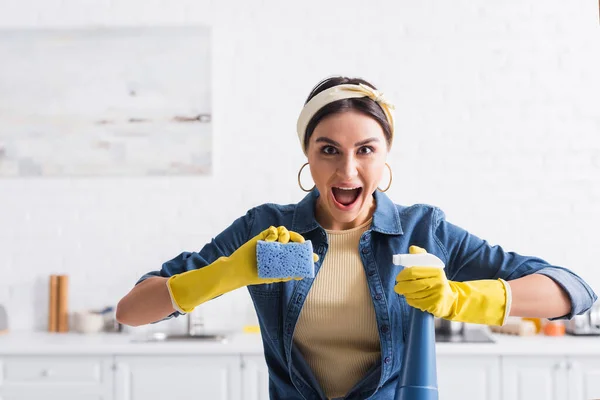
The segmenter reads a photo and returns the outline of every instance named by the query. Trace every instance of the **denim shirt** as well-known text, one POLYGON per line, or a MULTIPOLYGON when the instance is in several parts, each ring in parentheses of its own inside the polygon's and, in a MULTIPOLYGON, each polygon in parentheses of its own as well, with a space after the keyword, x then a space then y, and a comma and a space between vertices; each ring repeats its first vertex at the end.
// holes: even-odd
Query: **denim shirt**
MULTIPOLYGON (((552 265, 541 259, 504 251, 500 246, 491 246, 485 241, 446 221, 444 213, 438 208, 423 204, 408 206, 395 205, 383 192, 375 191, 376 207, 370 228, 361 235, 358 249, 364 268, 375 312, 380 340, 381 360, 346 394, 345 399, 393 399, 402 362, 409 314, 409 307, 404 297, 394 292, 395 278, 402 268, 391 263, 393 254, 408 253, 409 245, 416 245, 439 257, 445 264, 447 279, 458 281, 501 278, 511 280, 534 273, 543 274, 551 278, 565 290, 570 298, 572 306, 569 313, 558 318, 568 319, 589 309, 597 298, 591 288, 577 275, 565 268, 552 265)), ((269 390, 271 399, 326 399, 325 395, 299 350, 293 344, 294 330, 314 277, 297 281, 247 286, 258 316, 269 375, 269 390)), ((161 269, 144 275, 138 282, 152 276, 165 277, 206 266, 222 256, 228 256, 247 241, 270 226, 284 226, 312 241, 314 252, 320 256, 315 266, 315 274, 319 271, 328 249, 327 234, 315 219, 314 211, 319 192, 314 188, 299 204, 282 205, 264 204, 251 209, 208 243, 198 252, 185 252, 163 264, 161 269)), ((181 315, 176 311, 167 318, 181 315)))

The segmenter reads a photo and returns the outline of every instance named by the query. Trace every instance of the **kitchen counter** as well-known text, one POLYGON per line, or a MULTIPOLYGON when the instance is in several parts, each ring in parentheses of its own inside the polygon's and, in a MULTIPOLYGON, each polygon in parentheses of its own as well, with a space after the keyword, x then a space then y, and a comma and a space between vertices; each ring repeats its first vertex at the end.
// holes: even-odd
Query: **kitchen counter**
POLYGON ((263 354, 263 349, 260 334, 227 334, 226 342, 195 340, 160 342, 140 340, 145 336, 122 333, 110 333, 88 334, 66 333, 30 332, 10 332, 0 336, 0 355, 49 354, 84 354, 89 355, 116 354, 120 355, 151 354, 179 355, 202 354, 263 354))
MULTIPOLYGON (((138 341, 139 337, 130 334, 106 333, 88 335, 72 333, 22 332, 10 332, 0 335, 0 355, 15 355, 92 354, 137 355, 150 354, 179 355, 194 355, 229 354, 259 355, 263 353, 262 341, 259 334, 246 334, 240 333, 228 334, 226 343, 188 340, 175 342, 148 342, 138 341)), ((437 355, 548 355, 581 355, 600 356, 600 337, 583 337, 569 336, 557 337, 537 336, 521 337, 498 334, 491 334, 496 343, 436 343, 437 355)))
POLYGON ((559 337, 553 337, 541 335, 531 336, 518 336, 502 334, 490 334, 496 343, 436 343, 437 355, 456 355, 461 354, 468 355, 516 355, 551 356, 587 355, 600 356, 600 336, 593 337, 575 336, 567 335, 559 337))

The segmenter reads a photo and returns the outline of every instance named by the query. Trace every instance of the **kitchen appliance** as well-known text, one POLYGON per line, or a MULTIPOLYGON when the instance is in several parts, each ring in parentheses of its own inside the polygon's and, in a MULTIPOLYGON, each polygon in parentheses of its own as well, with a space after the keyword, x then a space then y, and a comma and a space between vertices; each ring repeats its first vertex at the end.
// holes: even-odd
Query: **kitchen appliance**
MULTIPOLYGON (((432 314, 411 307, 410 311, 408 333, 404 350, 404 360, 400 371, 395 400, 438 400, 437 371, 435 343, 435 322, 432 314)), ((437 256, 427 253, 418 254, 399 254, 393 256, 393 264, 408 267, 416 265, 423 265, 444 268, 443 262, 437 256)))
POLYGON ((576 315, 570 320, 566 322, 566 333, 578 336, 600 336, 600 301, 598 301, 587 311, 580 315, 576 315))
POLYGON ((453 343, 494 343, 495 341, 491 335, 486 329, 478 328, 467 329, 466 324, 462 322, 452 321, 435 317, 435 338, 436 342, 453 343))
POLYGON ((477 328, 478 329, 465 329, 462 333, 458 334, 447 334, 436 332, 435 338, 436 342, 441 343, 495 343, 495 341, 492 337, 486 330, 477 328))
POLYGON ((465 324, 462 322, 453 321, 439 318, 435 318, 435 324, 434 322, 436 334, 451 335, 461 335, 465 330, 465 324))

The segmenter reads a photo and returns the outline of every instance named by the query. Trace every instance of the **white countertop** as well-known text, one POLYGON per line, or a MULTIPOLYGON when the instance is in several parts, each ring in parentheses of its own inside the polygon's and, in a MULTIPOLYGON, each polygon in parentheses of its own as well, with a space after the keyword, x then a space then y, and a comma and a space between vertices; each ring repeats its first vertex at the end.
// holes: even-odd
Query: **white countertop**
MULTIPOLYGON (((112 333, 91 334, 32 332, 11 332, 0 335, 0 355, 65 355, 86 354, 105 355, 118 354, 141 355, 179 355, 230 354, 263 355, 262 341, 259 334, 245 334, 241 333, 229 334, 225 343, 196 341, 192 340, 172 342, 140 342, 138 337, 130 334, 112 333)), ((581 355, 600 356, 600 337, 577 337, 568 335, 561 337, 534 336, 522 337, 492 333, 495 343, 436 343, 436 351, 439 356, 451 355, 581 355)))
POLYGON ((105 355, 116 354, 135 354, 139 355, 148 354, 176 355, 221 354, 263 354, 262 342, 259 334, 228 334, 225 342, 194 340, 161 342, 141 341, 142 335, 134 335, 123 333, 106 333, 90 334, 66 333, 31 332, 10 332, 0 336, 0 355, 53 354, 86 354, 105 355))
POLYGON ((496 343, 436 343, 437 355, 521 355, 552 356, 587 355, 600 357, 600 336, 591 337, 575 336, 567 335, 559 337, 553 337, 541 335, 531 336, 518 336, 503 334, 491 334, 496 343))

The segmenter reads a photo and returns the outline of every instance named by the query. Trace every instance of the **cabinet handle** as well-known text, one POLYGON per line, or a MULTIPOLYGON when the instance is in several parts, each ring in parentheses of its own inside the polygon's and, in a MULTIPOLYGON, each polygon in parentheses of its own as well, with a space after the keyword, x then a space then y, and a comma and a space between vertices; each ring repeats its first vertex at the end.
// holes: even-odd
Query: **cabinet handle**
POLYGON ((559 370, 561 368, 561 364, 560 362, 555 364, 554 363, 553 369, 555 370, 559 370))
POLYGON ((554 369, 557 370, 562 369, 566 369, 567 367, 567 363, 564 361, 560 361, 554 365, 554 369))

